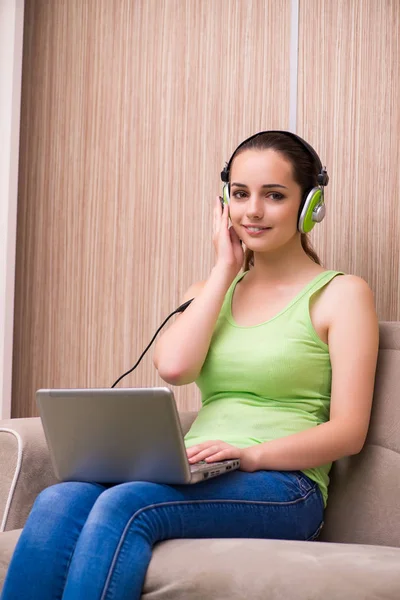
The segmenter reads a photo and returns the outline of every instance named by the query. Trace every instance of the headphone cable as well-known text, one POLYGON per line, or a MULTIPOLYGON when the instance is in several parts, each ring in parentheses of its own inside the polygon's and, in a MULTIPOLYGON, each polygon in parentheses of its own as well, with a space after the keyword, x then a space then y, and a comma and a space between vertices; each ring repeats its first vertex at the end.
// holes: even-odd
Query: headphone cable
POLYGON ((171 317, 176 314, 182 312, 190 305, 194 298, 186 302, 181 305, 167 317, 161 325, 157 330, 150 342, 143 352, 134 366, 129 370, 120 376, 113 384, 110 388, 114 388, 124 377, 132 372, 138 365, 154 341, 159 332, 171 317))

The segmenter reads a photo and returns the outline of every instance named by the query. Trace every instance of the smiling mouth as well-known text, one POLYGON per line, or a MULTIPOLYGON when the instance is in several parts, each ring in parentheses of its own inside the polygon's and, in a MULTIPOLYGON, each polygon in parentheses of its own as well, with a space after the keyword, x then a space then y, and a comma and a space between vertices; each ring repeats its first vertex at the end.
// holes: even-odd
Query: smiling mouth
POLYGON ((258 233, 264 231, 266 231, 271 229, 271 227, 263 227, 243 226, 246 231, 250 233, 258 233))

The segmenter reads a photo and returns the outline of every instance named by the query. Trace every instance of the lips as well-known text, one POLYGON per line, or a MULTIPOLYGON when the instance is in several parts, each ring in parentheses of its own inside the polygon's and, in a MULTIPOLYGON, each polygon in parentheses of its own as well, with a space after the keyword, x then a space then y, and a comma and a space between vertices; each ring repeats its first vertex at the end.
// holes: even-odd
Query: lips
POLYGON ((257 225, 243 225, 243 227, 247 230, 264 230, 271 229, 271 227, 261 227, 257 225))

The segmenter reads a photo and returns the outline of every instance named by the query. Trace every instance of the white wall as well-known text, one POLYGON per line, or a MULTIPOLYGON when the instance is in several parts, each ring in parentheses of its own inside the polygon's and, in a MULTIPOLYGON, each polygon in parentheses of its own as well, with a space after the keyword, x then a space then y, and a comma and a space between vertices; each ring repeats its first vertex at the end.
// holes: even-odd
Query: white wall
POLYGON ((24 0, 0 0, 0 418, 9 418, 11 413, 12 346, 13 332, 16 230, 18 165, 19 143, 21 85, 23 29, 24 0))

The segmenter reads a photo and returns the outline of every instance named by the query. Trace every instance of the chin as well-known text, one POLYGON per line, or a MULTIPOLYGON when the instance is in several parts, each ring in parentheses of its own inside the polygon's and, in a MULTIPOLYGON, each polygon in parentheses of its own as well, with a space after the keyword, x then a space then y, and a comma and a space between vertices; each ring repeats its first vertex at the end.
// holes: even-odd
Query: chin
POLYGON ((279 251, 289 247, 292 242, 292 238, 278 239, 271 236, 271 238, 267 240, 257 239, 252 238, 247 240, 243 240, 244 243, 247 249, 251 250, 258 253, 266 253, 279 251))

